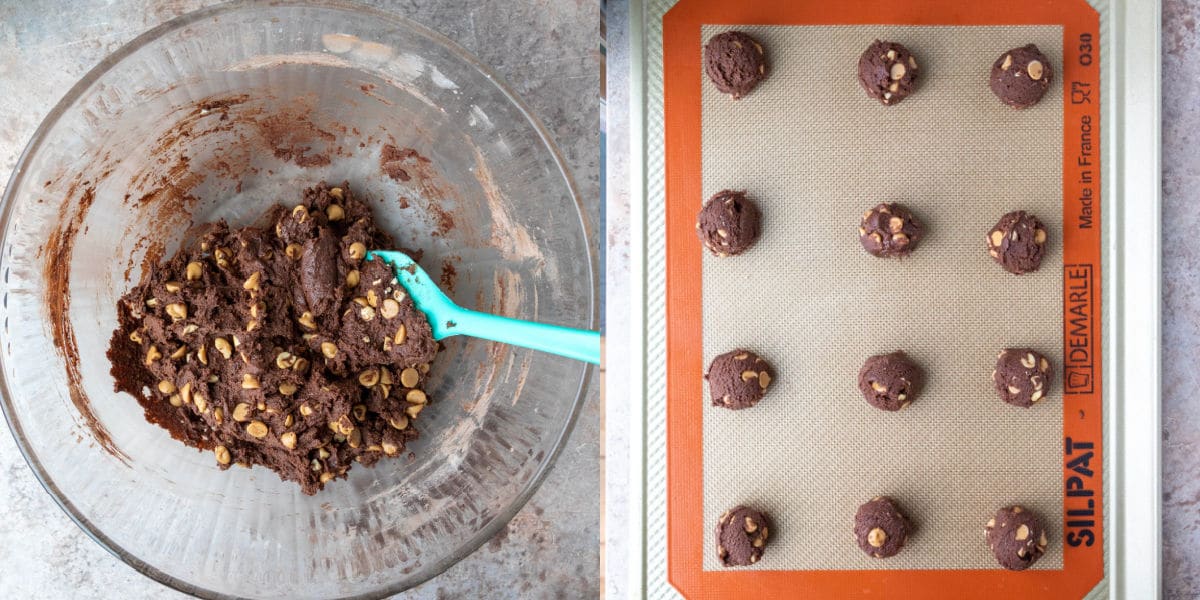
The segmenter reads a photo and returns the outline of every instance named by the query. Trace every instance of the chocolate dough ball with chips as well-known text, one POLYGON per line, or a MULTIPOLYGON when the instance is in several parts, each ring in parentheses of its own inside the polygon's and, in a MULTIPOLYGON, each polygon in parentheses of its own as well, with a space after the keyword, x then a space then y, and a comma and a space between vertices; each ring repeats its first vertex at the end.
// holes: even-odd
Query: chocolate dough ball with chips
POLYGON ((739 99, 748 94, 767 76, 766 60, 762 45, 749 35, 738 31, 729 31, 711 37, 704 49, 704 66, 706 73, 717 89, 724 93, 731 94, 735 100, 739 99))
POLYGON ((893 556, 901 550, 906 542, 911 528, 910 523, 892 498, 885 496, 879 496, 860 506, 855 516, 854 531, 860 549, 870 556, 877 558, 885 558, 893 556))
POLYGON ((752 508, 740 505, 725 512, 720 518, 716 527, 716 536, 718 557, 726 567, 752 565, 760 560, 769 534, 769 520, 766 515, 752 508))
POLYGON ((990 81, 991 90, 1003 103, 1011 107, 1021 109, 1036 105, 1042 98, 1053 81, 1053 70, 1047 57, 1033 43, 1023 47, 1015 48, 1001 55, 995 62, 991 70, 990 81))
POLYGON ((994 386, 1003 401, 1013 405, 1028 408, 1045 397, 1051 382, 1050 363, 1044 355, 1032 349, 1026 348, 1009 348, 1000 352, 993 375, 994 386))
POLYGON ((985 525, 985 534, 988 544, 1000 565, 1006 569, 1017 571, 1023 570, 1031 566, 1045 553, 1048 542, 1045 529, 1036 515, 1019 505, 1012 505, 1000 509, 985 525))
POLYGON ((860 83, 868 95, 886 105, 896 104, 908 96, 914 90, 919 72, 917 61, 906 47, 898 43, 876 40, 862 54, 858 63, 858 75, 860 83))
POLYGON ((1047 230, 1044 224, 1036 217, 1024 211, 1015 211, 1003 215, 987 236, 989 254, 1008 272, 1019 275, 1036 271, 1040 266, 1045 254, 1047 238, 1047 230))
POLYGON ((711 363, 704 377, 708 382, 713 406, 721 407, 737 410, 753 407, 761 400, 774 376, 774 371, 766 361, 752 352, 741 348, 718 356, 711 363))
POLYGON ((882 203, 864 212, 858 230, 860 242, 867 252, 877 257, 903 257, 911 253, 923 235, 923 228, 921 224, 906 207, 897 203, 882 203))
POLYGON ((757 240, 760 234, 761 214, 756 204, 740 191, 723 190, 717 193, 708 200, 698 215, 696 227, 698 236, 704 245, 715 255, 721 257, 738 255, 750 248, 757 240))
POLYGON ((898 351, 888 354, 878 355, 868 358, 860 370, 858 378, 859 389, 868 403, 877 408, 888 411, 897 411, 908 406, 913 400, 922 381, 922 370, 904 352, 898 351))

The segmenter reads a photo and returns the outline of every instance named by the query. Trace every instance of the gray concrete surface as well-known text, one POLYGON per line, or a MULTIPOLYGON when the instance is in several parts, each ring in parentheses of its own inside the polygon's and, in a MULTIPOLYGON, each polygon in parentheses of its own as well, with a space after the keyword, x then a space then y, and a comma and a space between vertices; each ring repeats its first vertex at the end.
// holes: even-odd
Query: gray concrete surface
MULTIPOLYGON (((370 2, 441 31, 487 63, 521 95, 554 136, 576 178, 590 213, 594 230, 599 230, 599 4, 597 0, 511 0, 488 2, 469 0, 401 0, 370 2)), ((403 598, 592 598, 599 594, 600 401, 597 384, 592 386, 586 407, 556 467, 525 509, 492 541, 441 576, 406 594, 403 598)), ((216 3, 209 0, 94 0, 35 2, 0 0, 0 191, 34 129, 67 89, 101 59, 150 27, 194 9, 216 3)), ((182 597, 135 572, 98 546, 70 521, 38 484, 7 431, 0 432, 0 505, 6 514, 0 521, 0 598, 109 598, 138 599, 182 597)))
POLYGON ((1200 0, 1165 0, 1163 11, 1163 241, 1163 408, 1163 591, 1168 600, 1200 599, 1200 556, 1193 550, 1200 545, 1200 398, 1200 370, 1197 366, 1197 349, 1200 345, 1200 247, 1195 243, 1200 232, 1200 211, 1196 211, 1197 193, 1190 186, 1200 185, 1200 152, 1197 148, 1200 119, 1200 38, 1197 27, 1200 16, 1200 0))

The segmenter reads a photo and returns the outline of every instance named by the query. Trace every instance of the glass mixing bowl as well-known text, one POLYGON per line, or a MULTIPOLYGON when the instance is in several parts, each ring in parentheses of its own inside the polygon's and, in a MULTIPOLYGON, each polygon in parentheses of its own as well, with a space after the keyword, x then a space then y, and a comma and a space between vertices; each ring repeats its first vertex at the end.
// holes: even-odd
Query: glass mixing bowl
POLYGON ((591 369, 567 359, 468 339, 448 339, 430 378, 432 404, 418 419, 423 435, 406 456, 352 471, 311 498, 263 467, 219 471, 211 453, 188 448, 144 420, 141 406, 128 395, 115 393, 105 352, 115 324, 115 300, 138 280, 145 266, 171 254, 190 238, 189 226, 222 218, 243 225, 272 203, 295 204, 302 188, 323 179, 350 182, 403 247, 424 250, 421 264, 435 276, 441 271, 459 304, 500 314, 582 328, 594 327, 596 312, 595 254, 572 181, 547 134, 517 98, 474 58, 442 36, 395 16, 345 3, 235 3, 193 13, 145 33, 95 68, 54 108, 25 149, 3 199, 0 258, 3 286, 2 406, 20 447, 47 491, 91 537, 134 568, 176 589, 207 597, 374 598, 406 589, 440 573, 484 543, 521 508, 547 472, 578 414, 591 369), (380 167, 383 146, 414 149, 392 167, 390 177, 380 167))

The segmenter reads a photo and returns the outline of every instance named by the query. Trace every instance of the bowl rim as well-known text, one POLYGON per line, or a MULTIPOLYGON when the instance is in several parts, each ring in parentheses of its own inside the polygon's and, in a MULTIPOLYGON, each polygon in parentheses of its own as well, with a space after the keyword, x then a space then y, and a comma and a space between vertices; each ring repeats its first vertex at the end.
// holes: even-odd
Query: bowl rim
MULTIPOLYGON (((346 0, 235 0, 187 13, 162 23, 142 33, 100 61, 66 92, 41 122, 17 160, 0 203, 0 253, 8 246, 8 232, 17 190, 23 183, 27 164, 40 148, 50 130, 73 104, 104 75, 136 51, 169 33, 203 20, 248 9, 296 7, 365 13, 432 40, 476 70, 495 86, 521 114, 549 152, 574 202, 585 247, 591 295, 588 299, 588 329, 598 327, 598 251, 588 227, 588 217, 576 183, 558 147, 546 128, 521 98, 488 66, 448 37, 404 16, 346 0)), ((384 598, 416 587, 438 576, 477 550, 495 535, 524 507, 546 478, 560 454, 577 421, 589 390, 594 366, 582 363, 580 378, 570 412, 551 449, 509 507, 501 511, 450 554, 433 563, 416 580, 388 585, 356 595, 342 596, 338 600, 351 600, 384 598)), ((54 501, 85 534, 107 551, 145 576, 175 590, 203 598, 234 598, 171 576, 118 545, 81 514, 57 486, 28 445, 10 398, 4 354, 0 351, 0 407, 18 448, 38 481, 54 501)), ((8 261, 0 254, 0 265, 8 261)))

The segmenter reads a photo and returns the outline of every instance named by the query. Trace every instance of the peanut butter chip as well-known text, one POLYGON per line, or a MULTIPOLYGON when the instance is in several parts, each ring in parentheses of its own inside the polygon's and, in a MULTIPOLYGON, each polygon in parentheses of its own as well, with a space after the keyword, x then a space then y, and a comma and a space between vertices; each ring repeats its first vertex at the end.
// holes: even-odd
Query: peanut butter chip
POLYGON ((877 527, 870 530, 867 537, 868 542, 872 547, 879 548, 883 546, 887 538, 887 533, 882 529, 877 527))
POLYGON ((771 380, 769 373, 765 371, 761 371, 759 374, 759 382, 760 388, 765 390, 768 386, 771 380))
POLYGON ((380 313, 384 318, 389 319, 395 318, 400 313, 400 303, 393 299, 389 298, 383 301, 380 313))
POLYGON ((232 354, 233 348, 229 341, 221 337, 219 337, 214 339, 214 346, 225 359, 229 359, 232 354))
POLYGON ((755 532, 758 528, 758 526, 751 517, 748 516, 745 518, 744 529, 747 533, 751 533, 755 532))
POLYGON ((414 388, 419 382, 419 374, 417 370, 411 367, 403 370, 400 375, 400 379, 401 385, 407 388, 414 388))
POLYGON ((244 422, 250 418, 251 407, 248 403, 238 403, 234 408, 232 415, 233 420, 237 422, 244 422))
POLYGON ((195 281, 201 279, 203 272, 203 267, 202 263, 193 261, 188 263, 185 273, 186 279, 190 281, 195 281))
POLYGON ((244 389, 260 389, 260 383, 257 377, 249 373, 244 373, 241 386, 244 389))
POLYGON ((359 384, 365 387, 373 387, 379 382, 380 376, 380 371, 376 368, 371 368, 361 372, 358 376, 359 384))
POLYGON ((992 246, 998 248, 1002 245, 1004 237, 1004 233, 999 230, 995 230, 990 235, 990 242, 992 246))
POLYGON ((222 445, 219 445, 214 448, 215 457, 218 463, 222 465, 229 465, 231 461, 231 455, 229 449, 222 445))
POLYGON ((1027 65, 1027 71, 1031 79, 1036 80, 1040 80, 1044 73, 1044 67, 1040 61, 1034 60, 1027 65))
POLYGON ((253 421, 246 426, 246 432, 253 437, 261 439, 267 435, 269 431, 267 425, 260 421, 253 421))
POLYGON ((186 319, 188 315, 188 311, 186 305, 182 303, 171 303, 166 306, 166 313, 171 317, 173 321, 180 321, 186 319))

